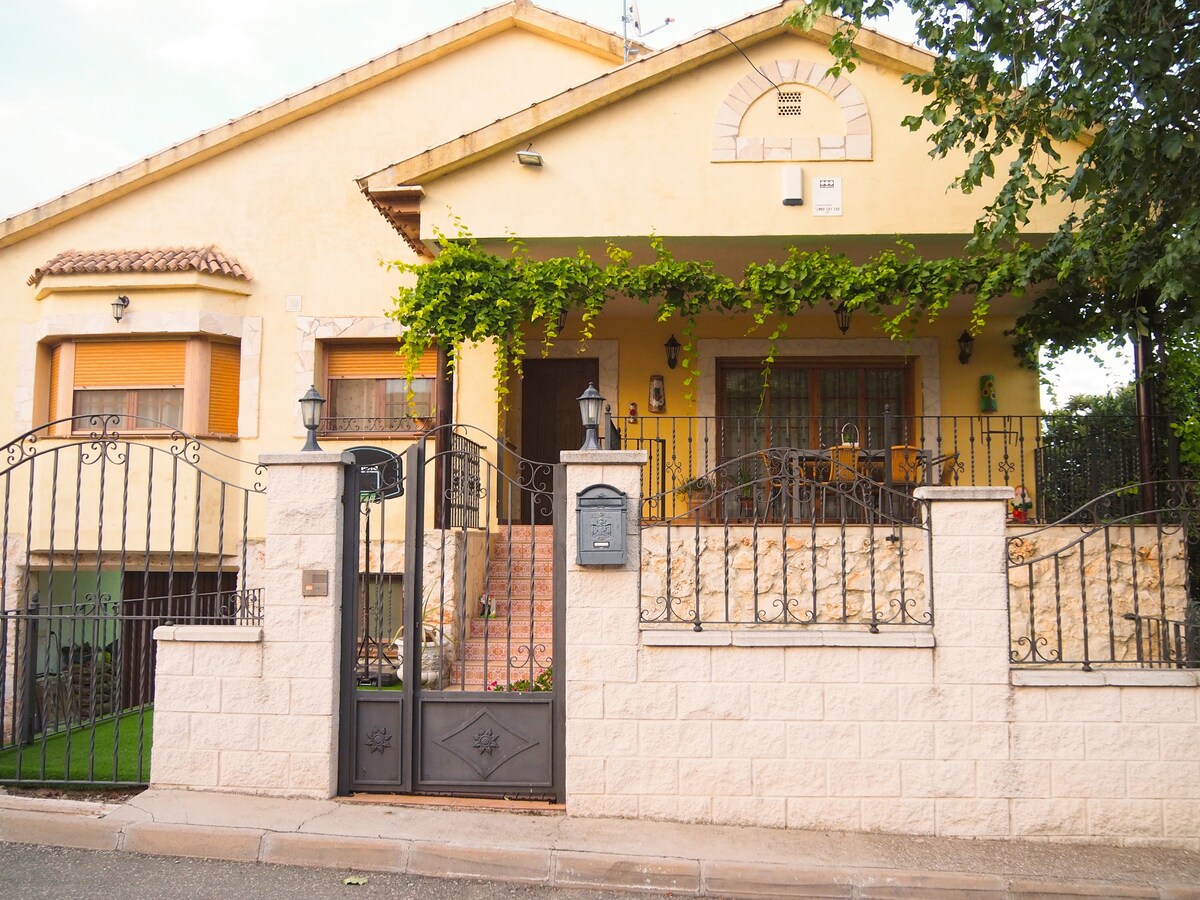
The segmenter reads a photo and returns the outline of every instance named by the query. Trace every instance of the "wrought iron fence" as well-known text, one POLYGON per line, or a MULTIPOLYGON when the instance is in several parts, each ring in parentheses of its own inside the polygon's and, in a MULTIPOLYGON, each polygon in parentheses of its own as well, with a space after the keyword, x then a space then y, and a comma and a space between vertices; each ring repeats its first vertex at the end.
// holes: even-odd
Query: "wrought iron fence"
POLYGON ((31 431, 0 448, 0 489, 3 495, 3 522, 0 528, 0 674, 0 780, 140 782, 148 775, 148 732, 133 745, 128 744, 130 715, 140 722, 153 697, 154 663, 150 634, 156 624, 242 624, 261 621, 260 593, 247 584, 260 550, 251 529, 261 527, 266 472, 156 422, 125 415, 93 415, 60 420, 31 431), (105 767, 109 755, 125 760, 120 767, 105 767), (39 758, 38 766, 27 765, 31 745, 39 758))
POLYGON ((1125 618, 1133 623, 1138 662, 1139 666, 1151 668, 1200 668, 1200 623, 1149 616, 1126 614, 1125 618))
POLYGON ((1056 522, 1019 533, 1012 529, 1007 540, 1010 619, 1012 638, 1011 659, 1014 665, 1068 664, 1090 670, 1098 666, 1196 666, 1196 639, 1200 602, 1190 562, 1200 550, 1200 537, 1196 482, 1173 482, 1140 484, 1104 494, 1056 522), (1130 496, 1139 501, 1134 505, 1151 508, 1129 513, 1130 496))
POLYGON ((430 431, 435 420, 431 417, 409 416, 399 417, 324 417, 320 420, 319 435, 418 434, 430 431))
POLYGON ((933 622, 932 586, 927 582, 925 561, 930 551, 926 501, 916 500, 911 490, 886 486, 863 476, 856 466, 808 450, 770 448, 732 459, 684 484, 687 509, 679 503, 680 492, 650 494, 643 499, 641 546, 640 618, 644 625, 688 624, 698 631, 708 624, 801 626, 812 625, 862 625, 875 632, 882 626, 928 625, 933 622))
MULTIPOLYGON (((1137 416, 1107 416, 1053 413, 1044 415, 908 416, 885 414, 844 420, 807 416, 717 416, 695 417, 645 416, 624 423, 621 446, 649 452, 643 481, 643 495, 668 497, 692 478, 725 465, 731 459, 781 447, 798 447, 828 454, 834 448, 854 448, 871 464, 874 478, 887 487, 932 484, 1023 487, 1029 496, 1029 508, 1017 510, 1016 520, 1055 521, 1084 506, 1093 497, 1145 480, 1139 461, 1139 422, 1137 416)), ((1120 499, 1129 513, 1155 505, 1143 495, 1121 494, 1120 499)), ((646 512, 653 517, 669 517, 677 511, 669 501, 646 512)), ((1162 433, 1163 421, 1152 420, 1153 433, 1162 433)))
POLYGON ((114 597, 107 593, 89 593, 75 603, 42 605, 36 595, 26 609, 0 612, 0 647, 8 651, 10 663, 0 675, 6 701, 0 708, 0 783, 45 782, 80 782, 114 784, 138 784, 148 782, 154 690, 154 629, 161 625, 227 625, 261 623, 261 590, 194 593, 184 591, 176 595, 114 597))

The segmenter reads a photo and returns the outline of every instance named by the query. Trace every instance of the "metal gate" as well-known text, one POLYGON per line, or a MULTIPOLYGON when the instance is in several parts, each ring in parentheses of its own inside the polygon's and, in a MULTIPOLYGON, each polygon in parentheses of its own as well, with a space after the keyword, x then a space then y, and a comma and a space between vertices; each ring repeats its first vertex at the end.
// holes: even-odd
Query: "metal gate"
POLYGON ((146 784, 150 779, 155 663, 153 631, 160 624, 232 625, 261 621, 259 590, 246 587, 246 574, 254 553, 251 528, 259 529, 266 470, 227 455, 161 423, 130 415, 77 416, 45 425, 0 447, 0 495, 3 503, 0 552, 0 784, 146 784))
POLYGON ((520 459, 502 442, 468 427, 451 425, 434 430, 400 457, 379 448, 358 448, 347 474, 343 597, 355 598, 343 606, 343 669, 340 792, 390 792, 562 800, 564 779, 563 624, 564 495, 562 467, 520 459))

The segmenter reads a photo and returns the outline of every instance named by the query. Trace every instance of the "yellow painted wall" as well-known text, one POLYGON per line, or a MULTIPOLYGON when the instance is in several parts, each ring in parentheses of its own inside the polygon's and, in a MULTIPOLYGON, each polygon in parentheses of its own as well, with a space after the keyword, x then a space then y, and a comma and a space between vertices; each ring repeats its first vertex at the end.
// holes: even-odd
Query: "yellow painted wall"
MULTIPOLYGON (((873 159, 787 163, 712 162, 713 129, 720 107, 735 84, 753 70, 739 54, 735 53, 541 134, 533 142, 546 161, 542 168, 520 167, 506 151, 425 184, 422 229, 447 228, 449 208, 478 235, 564 236, 663 235, 783 235, 792 236, 968 234, 987 196, 986 189, 969 196, 948 187, 964 166, 962 155, 931 162, 926 130, 914 134, 899 124, 905 115, 919 113, 922 99, 900 82, 897 72, 866 62, 845 77, 864 94, 873 124, 873 159), (845 213, 840 217, 814 217, 811 206, 782 206, 780 165, 802 165, 808 194, 816 176, 842 176, 845 213)), ((750 56, 760 66, 776 59, 829 60, 826 48, 802 36, 786 35, 754 45, 750 56)), ((1033 212, 1031 231, 1053 230, 1060 215, 1054 210, 1033 212)), ((746 114, 752 130, 760 117, 757 103, 746 114)))

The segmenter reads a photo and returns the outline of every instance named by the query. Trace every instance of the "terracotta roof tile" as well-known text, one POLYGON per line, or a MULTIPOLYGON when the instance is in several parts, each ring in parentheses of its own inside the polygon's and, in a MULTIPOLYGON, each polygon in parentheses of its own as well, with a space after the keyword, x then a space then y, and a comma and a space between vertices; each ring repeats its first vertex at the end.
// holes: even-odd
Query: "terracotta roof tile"
POLYGON ((177 247, 173 248, 107 251, 65 251, 34 270, 27 283, 32 286, 38 284, 43 276, 105 272, 166 272, 191 270, 249 280, 250 276, 236 260, 223 254, 213 246, 199 248, 177 247))

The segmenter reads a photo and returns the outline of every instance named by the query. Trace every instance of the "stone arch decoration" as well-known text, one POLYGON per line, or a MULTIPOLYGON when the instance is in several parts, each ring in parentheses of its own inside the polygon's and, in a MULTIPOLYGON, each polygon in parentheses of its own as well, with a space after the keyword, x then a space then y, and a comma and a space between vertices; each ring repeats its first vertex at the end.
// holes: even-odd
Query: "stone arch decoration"
POLYGON ((716 118, 713 134, 712 162, 808 161, 835 160, 868 160, 872 158, 872 125, 865 99, 860 90, 844 77, 835 78, 827 74, 827 64, 794 59, 771 61, 738 81, 723 101, 716 118), (828 96, 840 109, 845 126, 845 134, 786 137, 741 134, 742 121, 749 108, 766 93, 790 84, 808 86, 828 96))

